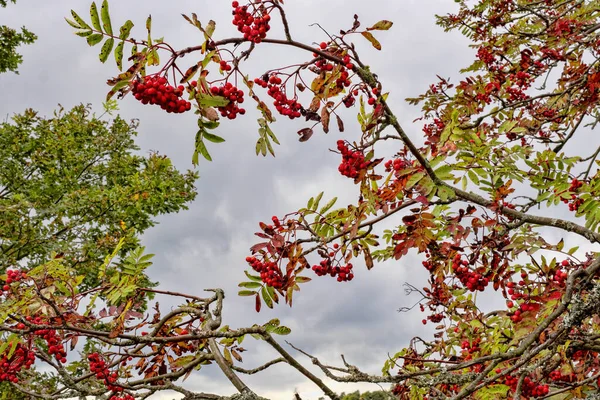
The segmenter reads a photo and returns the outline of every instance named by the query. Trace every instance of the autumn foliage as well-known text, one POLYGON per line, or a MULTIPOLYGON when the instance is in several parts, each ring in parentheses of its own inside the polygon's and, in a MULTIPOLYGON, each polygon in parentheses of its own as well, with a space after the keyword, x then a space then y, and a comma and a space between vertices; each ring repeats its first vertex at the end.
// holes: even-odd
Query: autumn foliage
MULTIPOLYGON (((218 127, 235 118, 257 119, 256 155, 275 155, 277 118, 288 118, 298 123, 298 140, 308 147, 313 135, 346 128, 340 110, 352 109, 359 120, 336 146, 340 174, 355 183, 357 202, 336 209, 336 198, 321 193, 308 200, 306 207, 259 222, 258 242, 248 251, 239 294, 251 300, 257 312, 281 302, 291 306, 299 291, 310 291, 310 279, 331 279, 331 286, 353 281, 356 268, 374 268, 381 262, 418 254, 429 275, 427 287, 406 286, 409 292, 420 295, 416 308, 436 331, 431 339, 416 338, 385 361, 380 375, 368 374, 345 362, 336 368, 292 346, 294 351, 318 366, 324 376, 339 382, 369 382, 389 385, 390 393, 400 399, 582 399, 600 391, 600 256, 593 248, 600 240, 600 178, 597 159, 600 149, 592 135, 600 114, 600 16, 597 1, 555 0, 522 0, 456 1, 456 13, 437 17, 437 24, 448 31, 458 30, 470 40, 476 55, 454 79, 435 78, 423 94, 407 101, 422 108, 421 118, 409 127, 402 127, 388 101, 386 78, 371 70, 353 44, 361 41, 383 51, 376 32, 392 28, 392 21, 360 21, 357 15, 343 27, 325 27, 340 34, 316 34, 313 43, 296 42, 282 0, 232 1, 232 21, 200 21, 195 14, 182 17, 204 36, 199 45, 178 50, 153 36, 150 16, 143 30, 134 31, 131 20, 113 30, 107 2, 91 5, 89 22, 75 11, 67 21, 91 45, 101 45, 100 60, 105 63, 113 55, 120 73, 109 81, 109 99, 137 100, 173 113, 193 112, 199 118, 192 161, 212 160, 207 144, 224 143, 218 127), (257 46, 289 46, 306 55, 302 65, 274 65, 260 76, 246 76, 243 65, 252 61, 257 46), (218 37, 218 24, 233 23, 241 35, 229 38, 218 37), (421 131, 425 144, 417 145, 407 131, 421 131), (270 29, 275 23, 283 26, 284 37, 273 37, 270 29), (383 144, 396 150, 392 158, 378 155, 383 144), (394 229, 381 230, 380 221, 393 221, 394 229), (484 300, 489 299, 503 307, 491 311, 484 300), (562 239, 552 243, 547 232, 557 233, 562 239)), ((25 271, 15 265, 5 277, 0 311, 3 315, 0 378, 39 398, 108 394, 112 400, 129 399, 163 390, 175 390, 188 399, 212 399, 220 396, 189 392, 182 381, 202 365, 215 362, 243 398, 259 398, 239 377, 286 362, 335 400, 340 397, 273 338, 290 332, 277 320, 236 330, 222 323, 223 291, 214 288, 209 296, 167 292, 150 286, 144 274, 152 258, 138 247, 118 257, 125 239, 121 238, 99 269, 96 286, 83 289, 81 271, 56 256, 25 271), (240 367, 246 335, 267 343, 282 356, 251 371, 240 367), (58 378, 30 389, 36 372, 28 372, 34 358, 56 369, 58 378), (185 299, 179 308, 166 312, 150 305, 150 296, 168 296, 185 299), (66 354, 80 349, 83 356, 71 362, 66 354)))

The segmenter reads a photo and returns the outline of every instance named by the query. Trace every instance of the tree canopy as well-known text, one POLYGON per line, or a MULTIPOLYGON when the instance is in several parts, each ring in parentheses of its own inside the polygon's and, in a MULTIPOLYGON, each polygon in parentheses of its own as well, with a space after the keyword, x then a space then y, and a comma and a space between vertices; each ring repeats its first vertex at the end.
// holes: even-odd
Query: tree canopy
POLYGON ((155 153, 141 157, 134 142, 138 122, 128 122, 118 117, 110 121, 94 116, 88 106, 81 105, 69 110, 59 109, 52 118, 44 118, 31 109, 14 116, 11 122, 0 123, 0 272, 15 267, 29 269, 55 257, 63 259, 86 276, 82 283, 85 289, 97 285, 97 268, 112 251, 121 239, 125 240, 121 248, 124 253, 138 246, 140 234, 155 224, 153 217, 186 209, 187 204, 197 196, 194 184, 198 174, 189 171, 183 175, 174 168, 169 158, 155 153))
MULTIPOLYGON (((18 67, 22 62, 22 56, 15 50, 21 45, 34 43, 37 38, 35 34, 23 27, 22 27, 20 32, 5 25, 0 25, 0 73, 10 71, 18 74, 18 67)), ((0 0, 0 6, 4 9, 7 5, 7 0, 0 0)), ((16 0, 9 0, 13 3, 16 3, 16 0)))

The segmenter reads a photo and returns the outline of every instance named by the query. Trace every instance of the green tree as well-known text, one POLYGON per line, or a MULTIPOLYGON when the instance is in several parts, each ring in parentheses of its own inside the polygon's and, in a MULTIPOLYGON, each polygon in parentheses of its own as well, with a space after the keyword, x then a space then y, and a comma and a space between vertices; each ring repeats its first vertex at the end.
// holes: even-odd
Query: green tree
MULTIPOLYGON (((37 39, 36 35, 28 30, 24 27, 22 27, 20 32, 5 25, 0 25, 0 73, 11 71, 18 74, 18 67, 22 61, 22 56, 15 50, 20 46, 26 44, 32 44, 37 39)), ((0 6, 4 9, 7 5, 7 0, 0 0, 0 6)), ((16 3, 16 0, 9 0, 13 3, 16 3)))
POLYGON ((185 209, 196 196, 194 184, 198 174, 188 171, 185 175, 176 170, 168 158, 155 153, 145 156, 137 155, 138 148, 134 142, 137 124, 117 117, 111 122, 91 115, 90 108, 80 105, 68 111, 61 109, 51 118, 40 117, 32 109, 14 116, 11 122, 0 124, 0 271, 5 272, 7 268, 19 266, 29 269, 50 259, 52 255, 62 258, 85 275, 84 286, 89 287, 97 284, 97 269, 106 255, 112 251, 121 238, 126 238, 122 248, 123 254, 139 245, 137 236, 155 224, 152 217, 185 209))

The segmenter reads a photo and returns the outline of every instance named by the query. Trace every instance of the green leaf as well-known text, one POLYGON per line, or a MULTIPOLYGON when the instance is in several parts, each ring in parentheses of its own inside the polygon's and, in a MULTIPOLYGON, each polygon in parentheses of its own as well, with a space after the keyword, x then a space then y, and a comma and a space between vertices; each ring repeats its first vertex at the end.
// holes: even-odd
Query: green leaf
POLYGON ((159 65, 160 63, 160 58, 158 52, 154 47, 147 52, 147 56, 146 58, 147 64, 152 66, 159 65))
POLYGON ((108 34, 109 35, 113 35, 112 27, 109 12, 109 7, 108 2, 107 0, 103 0, 103 2, 101 8, 101 12, 102 25, 104 29, 104 32, 108 34))
POLYGON ((92 29, 77 13, 73 10, 71 10, 71 14, 79 26, 79 28, 83 29, 92 30, 92 29))
POLYGON ((94 31, 88 30, 78 30, 80 31, 76 31, 75 34, 81 37, 86 37, 90 36, 93 32, 94 31))
POLYGON ((11 334, 8 339, 8 342, 10 343, 11 349, 10 347, 8 354, 5 356, 9 359, 11 358, 15 351, 19 342, 18 338, 16 334, 11 334))
POLYGON ((212 134, 208 132, 204 132, 203 138, 207 140, 214 143, 221 143, 225 141, 225 139, 219 136, 212 134))
POLYGON ((321 200, 324 193, 325 192, 320 192, 314 200, 312 207, 307 207, 311 210, 314 211, 318 208, 320 200, 321 200))
POLYGON ((229 104, 229 100, 222 96, 215 96, 208 94, 202 93, 198 93, 196 97, 200 106, 204 108, 205 107, 223 107, 229 104))
POLYGON ((101 51, 99 55, 99 58, 102 63, 105 63, 109 56, 113 48, 114 44, 114 39, 112 38, 108 38, 104 43, 102 47, 101 51))
POLYGON ((280 326, 281 321, 277 318, 273 318, 275 319, 272 319, 262 326, 264 327, 268 330, 267 331, 271 332, 272 329, 276 327, 280 326))
POLYGON ((271 299, 273 299, 274 302, 277 303, 279 302, 279 298, 276 291, 275 290, 272 286, 267 286, 267 292, 268 292, 271 299))
POLYGON ((112 89, 108 92, 106 99, 106 101, 109 101, 118 91, 126 86, 130 83, 128 79, 126 79, 120 81, 114 85, 112 89))
POLYGON ((325 213, 336 203, 337 199, 337 197, 335 197, 332 199, 325 205, 319 210, 319 214, 321 214, 321 215, 325 213))
POLYGON ((264 285, 261 291, 261 292, 261 293, 263 301, 264 301, 268 308, 273 308, 273 301, 270 296, 266 287, 264 285))
POLYGON ((93 34, 87 37, 87 43, 91 46, 93 46, 101 42, 104 36, 100 33, 95 33, 97 34, 93 34))
POLYGON ((252 296, 256 295, 256 292, 249 290, 242 290, 238 292, 239 297, 240 296, 252 296))
POLYGON ((250 274, 246 271, 244 271, 245 275, 252 281, 257 282, 262 282, 261 278, 258 276, 252 275, 250 274))
MULTIPOLYGON (((199 124, 200 124, 206 129, 215 129, 220 125, 219 121, 208 121, 199 119, 199 124)), ((224 141, 225 141, 225 139, 221 140, 224 141)))
POLYGON ((447 180, 452 179, 455 177, 451 173, 453 169, 451 165, 444 165, 434 171, 436 175, 439 179, 443 180, 447 180))
POLYGON ((203 141, 202 140, 202 136, 203 130, 199 130, 196 139, 196 148, 194 153, 193 160, 194 165, 198 165, 198 154, 201 154, 206 160, 211 161, 212 161, 212 159, 203 141))
POLYGON ((475 173, 471 170, 467 170, 469 171, 467 173, 470 180, 477 185, 479 185, 479 179, 475 173))
POLYGON ((288 335, 290 332, 291 334, 291 329, 289 327, 283 326, 279 326, 274 329, 273 329, 271 333, 277 334, 280 335, 288 335))
POLYGON ((579 246, 575 246, 577 247, 574 247, 568 250, 568 254, 571 255, 573 255, 579 248, 579 246))
POLYGON ((370 32, 366 31, 360 33, 373 45, 374 49, 375 47, 377 50, 381 50, 382 48, 381 44, 379 42, 370 32))
POLYGON ((151 27, 152 19, 151 15, 149 15, 146 21, 146 24, 145 24, 148 34, 148 47, 152 47, 151 31, 151 27))
POLYGON ((128 38, 131 30, 132 29, 134 25, 132 21, 128 20, 120 27, 119 32, 119 39, 124 40, 128 38))
POLYGON ((223 351, 224 357, 225 359, 230 365, 233 364, 232 357, 229 349, 226 346, 223 351))
POLYGON ((216 25, 215 21, 211 20, 210 20, 207 25, 205 29, 205 39, 210 39, 215 31, 216 25))
POLYGON ((410 189, 418 183, 426 174, 423 172, 416 172, 409 178, 406 184, 406 189, 410 189))
POLYGON ((258 282, 243 282, 238 284, 238 287, 241 287, 251 289, 258 288, 262 287, 262 284, 258 282))
POLYGON ((386 20, 382 20, 380 21, 379 21, 371 27, 369 28, 366 29, 368 30, 388 30, 392 27, 393 23, 392 21, 386 20))
POLYGON ((80 25, 73 21, 65 17, 66 22, 72 27, 76 29, 82 29, 82 27, 80 25))
POLYGON ((102 32, 103 32, 96 4, 95 2, 92 2, 90 7, 90 11, 91 21, 93 26, 97 31, 102 32))
POLYGON ((123 50, 125 41, 120 41, 115 48, 114 55, 117 66, 120 72, 122 70, 123 50))
POLYGON ((275 156, 273 147, 268 139, 265 139, 265 141, 267 149, 272 156, 275 156))

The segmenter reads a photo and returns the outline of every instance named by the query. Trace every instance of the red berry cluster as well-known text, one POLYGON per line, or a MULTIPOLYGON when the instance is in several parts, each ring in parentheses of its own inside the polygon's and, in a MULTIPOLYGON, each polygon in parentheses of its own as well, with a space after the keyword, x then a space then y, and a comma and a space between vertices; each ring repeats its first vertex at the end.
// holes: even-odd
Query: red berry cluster
POLYGON ((223 71, 231 71, 232 69, 231 65, 226 61, 225 60, 221 60, 219 66, 220 64, 220 69, 223 71))
POLYGON ((244 108, 239 108, 237 105, 244 102, 244 92, 240 90, 235 86, 228 82, 221 87, 215 86, 211 87, 211 93, 216 96, 223 96, 230 102, 225 106, 217 107, 222 116, 232 120, 236 118, 238 114, 242 115, 246 112, 244 108))
MULTIPOLYGON (((506 283, 507 290, 507 294, 511 296, 511 300, 517 300, 524 297, 526 296, 522 293, 518 292, 514 289, 518 290, 517 285, 517 283, 511 281, 506 283)), ((524 281, 520 281, 523 282, 524 284, 524 281)))
MULTIPOLYGON (((427 319, 423 319, 422 322, 423 326, 427 324, 427 320, 429 320, 434 323, 438 323, 442 321, 444 319, 444 315, 440 313, 437 313, 427 316, 427 319)), ((424 311, 424 306, 421 305, 421 311, 424 311)))
POLYGON ((531 300, 527 294, 523 292, 519 292, 518 290, 522 290, 517 287, 519 285, 523 287, 527 284, 523 279, 527 279, 527 273, 523 271, 521 274, 522 279, 517 283, 511 281, 506 283, 507 292, 511 300, 507 301, 507 305, 510 309, 516 305, 512 300, 526 299, 525 301, 519 305, 519 308, 509 315, 512 321, 516 323, 522 321, 523 317, 522 314, 529 311, 535 311, 540 310, 541 304, 531 300))
MULTIPOLYGON (((373 106, 377 102, 377 98, 375 97, 373 97, 369 94, 368 104, 373 106)), ((373 88, 372 91, 373 95, 377 96, 379 94, 379 90, 377 88, 373 88)))
POLYGON ((191 110, 191 103, 181 98, 185 88, 181 85, 176 88, 170 85, 165 77, 155 76, 147 76, 141 80, 137 80, 133 82, 132 92, 135 98, 143 104, 156 104, 169 113, 182 113, 191 110))
MULTIPOLYGON (((90 367, 90 371, 95 374, 97 379, 102 380, 108 389, 115 393, 123 392, 123 388, 116 385, 116 383, 118 376, 117 372, 110 372, 107 364, 105 360, 97 353, 92 353, 88 355, 90 367)), ((119 397, 112 396, 110 400, 119 400, 119 397)))
POLYGON ((67 360, 66 357, 67 354, 65 350, 61 340, 57 334, 55 330, 49 329, 35 330, 35 334, 43 338, 47 342, 49 355, 54 355, 56 359, 59 363, 66 363, 67 360))
POLYGON ((22 280, 27 278, 27 276, 26 272, 12 269, 14 270, 7 270, 7 277, 1 291, 0 290, 0 295, 4 292, 10 292, 11 288, 10 285, 14 282, 18 282, 22 280))
POLYGON ((461 348, 463 351, 463 357, 466 359, 464 360, 468 360, 472 359, 472 355, 475 353, 480 351, 481 349, 479 345, 481 342, 481 338, 477 337, 479 338, 476 338, 471 341, 467 340, 463 340, 461 344, 461 348))
MULTIPOLYGON (((557 269, 554 274, 552 278, 552 280, 556 282, 561 287, 565 285, 568 274, 567 272, 562 270, 563 269, 557 269)), ((561 263, 562 268, 563 267, 569 267, 570 265, 569 261, 564 259, 561 263)))
POLYGON ((348 108, 354 105, 356 100, 355 101, 355 97, 352 94, 352 92, 350 93, 342 99, 343 104, 348 108))
MULTIPOLYGON (((549 385, 541 385, 537 383, 529 377, 525 377, 522 384, 521 389, 521 394, 524 398, 535 397, 541 397, 547 395, 549 392, 549 385)), ((512 391, 516 391, 519 381, 519 377, 509 376, 504 377, 504 381, 506 385, 510 386, 512 391)), ((501 373, 501 368, 496 372, 500 371, 501 373)))
POLYGON ((266 79, 256 78, 254 82, 264 88, 268 88, 267 94, 274 99, 273 103, 276 109, 280 114, 288 117, 291 119, 299 118, 302 114, 303 108, 301 104, 297 101, 297 98, 288 98, 283 87, 286 85, 282 85, 282 79, 274 74, 266 79))
POLYGON ((6 354, 0 358, 0 381, 7 381, 15 383, 19 381, 17 374, 23 369, 29 369, 35 363, 35 356, 32 351, 20 343, 18 343, 10 358, 6 354))
MULTIPOLYGON (((350 61, 350 57, 347 55, 345 55, 342 61, 340 75, 336 80, 336 86, 340 88, 348 87, 352 84, 349 78, 349 72, 354 68, 350 61)), ((315 72, 331 72, 334 68, 334 64, 325 59, 321 58, 314 62, 317 69, 315 72)), ((321 43, 321 47, 323 50, 323 44, 327 43, 321 43)))
POLYGON ((337 282, 350 281, 353 279, 354 275, 352 272, 353 265, 350 263, 342 267, 338 266, 333 267, 331 259, 323 259, 319 265, 313 265, 312 270, 319 276, 323 276, 328 274, 332 277, 337 277, 337 282))
MULTIPOLYGON (((562 199, 562 201, 568 205, 570 211, 577 211, 582 204, 583 204, 584 200, 580 198, 574 193, 571 195, 571 199, 562 199)), ((580 187, 583 186, 583 182, 576 179, 573 179, 570 186, 568 190, 570 192, 577 192, 580 187)))
POLYGON ((245 39, 255 43, 259 43, 266 38, 266 34, 270 29, 269 22, 271 18, 263 6, 258 7, 254 6, 254 10, 252 13, 248 11, 248 5, 240 6, 238 1, 233 1, 232 4, 234 18, 232 22, 237 27, 239 32, 243 34, 245 39))
POLYGON ((480 291, 484 291, 487 286, 489 282, 489 279, 478 272, 471 271, 468 267, 468 261, 462 260, 460 254, 457 254, 454 258, 452 264, 453 271, 454 271, 456 276, 467 289, 472 292, 479 290, 480 291))
POLYGON ((341 152, 342 156, 342 161, 338 169, 341 174, 350 178, 357 178, 359 174, 359 171, 365 169, 369 167, 371 163, 370 161, 366 161, 363 153, 357 150, 353 151, 348 148, 344 140, 337 140, 337 149, 341 152))
POLYGON ((385 169, 386 172, 390 172, 393 170, 397 172, 411 166, 411 165, 408 161, 401 159, 397 158, 395 159, 386 161, 384 165, 385 169))
POLYGON ((126 395, 113 395, 107 400, 135 400, 135 399, 132 395, 128 394, 124 394, 126 395))
POLYGON ((280 269, 275 262, 263 262, 254 257, 247 257, 246 261, 256 272, 260 273, 260 276, 263 282, 270 286, 274 288, 279 289, 283 287, 285 282, 283 275, 280 269))
POLYGON ((551 379, 556 382, 566 382, 571 383, 577 381, 577 379, 576 375, 572 373, 567 375, 563 375, 559 370, 553 370, 549 375, 550 379, 551 379))
MULTIPOLYGON (((48 348, 48 354, 54 356, 59 363, 66 363, 66 351, 63 346, 62 341, 55 330, 51 329, 35 329, 33 333, 46 341, 48 348)), ((39 316, 36 317, 28 316, 24 319, 34 325, 42 325, 48 322, 43 318, 39 316)), ((22 330, 26 329, 26 325, 20 322, 16 327, 22 330)))

